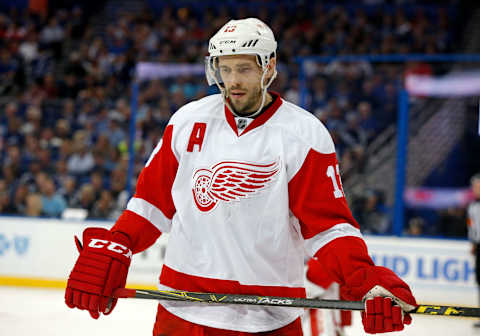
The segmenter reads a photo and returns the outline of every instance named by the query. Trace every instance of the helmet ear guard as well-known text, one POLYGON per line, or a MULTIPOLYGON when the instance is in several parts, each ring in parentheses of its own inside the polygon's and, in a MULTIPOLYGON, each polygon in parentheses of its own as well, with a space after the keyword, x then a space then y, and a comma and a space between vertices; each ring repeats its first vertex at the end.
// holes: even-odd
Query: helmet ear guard
POLYGON ((263 69, 269 64, 271 59, 274 58, 276 58, 276 50, 269 55, 256 55, 257 57, 257 64, 263 69))

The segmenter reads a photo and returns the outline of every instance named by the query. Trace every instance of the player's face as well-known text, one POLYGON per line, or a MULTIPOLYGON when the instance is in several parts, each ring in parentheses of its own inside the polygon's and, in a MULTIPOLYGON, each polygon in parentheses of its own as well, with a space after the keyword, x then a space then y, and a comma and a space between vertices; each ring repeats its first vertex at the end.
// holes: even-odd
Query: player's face
POLYGON ((238 114, 248 114, 257 111, 261 103, 262 95, 260 83, 262 75, 262 71, 256 60, 256 56, 252 55, 230 55, 228 56, 220 56, 218 65, 223 82, 225 86, 226 95, 229 99, 232 106, 238 114))

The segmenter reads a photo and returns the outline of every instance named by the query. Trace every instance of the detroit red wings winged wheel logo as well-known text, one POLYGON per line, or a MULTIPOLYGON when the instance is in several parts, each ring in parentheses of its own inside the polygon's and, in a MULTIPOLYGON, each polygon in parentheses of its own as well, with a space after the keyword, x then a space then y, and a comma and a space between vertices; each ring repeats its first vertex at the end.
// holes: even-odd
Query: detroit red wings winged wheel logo
POLYGON ((210 169, 199 169, 195 172, 193 177, 194 183, 192 190, 195 203, 200 211, 207 212, 215 208, 219 201, 229 202, 246 198, 266 188, 271 181, 275 178, 280 169, 280 160, 267 164, 255 164, 243 162, 227 161, 218 163, 210 169))

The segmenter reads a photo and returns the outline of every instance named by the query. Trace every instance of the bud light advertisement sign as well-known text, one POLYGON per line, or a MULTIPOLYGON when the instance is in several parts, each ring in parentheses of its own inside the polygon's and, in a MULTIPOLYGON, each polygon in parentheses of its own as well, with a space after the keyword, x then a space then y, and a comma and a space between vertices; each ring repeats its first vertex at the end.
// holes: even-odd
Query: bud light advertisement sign
POLYGON ((368 236, 366 239, 369 252, 376 265, 386 267, 392 270, 410 285, 415 295, 423 301, 441 304, 451 304, 476 305, 477 287, 475 280, 475 266, 474 259, 470 252, 470 243, 465 240, 451 240, 412 238, 376 237, 368 236))

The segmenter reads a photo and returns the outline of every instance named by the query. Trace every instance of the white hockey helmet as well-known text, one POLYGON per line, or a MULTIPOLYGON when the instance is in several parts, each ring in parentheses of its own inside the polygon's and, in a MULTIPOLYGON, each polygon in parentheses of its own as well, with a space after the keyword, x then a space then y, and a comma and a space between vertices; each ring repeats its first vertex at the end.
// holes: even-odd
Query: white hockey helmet
POLYGON ((274 57, 277 49, 277 43, 271 29, 264 23, 258 19, 254 18, 239 20, 230 20, 211 38, 208 44, 208 51, 211 56, 234 55, 251 54, 260 56, 260 65, 262 68, 267 65, 271 57, 274 57))
POLYGON ((272 31, 265 23, 256 18, 249 18, 238 20, 231 20, 227 23, 210 39, 208 48, 209 54, 205 60, 205 71, 208 84, 211 85, 216 84, 222 93, 225 103, 228 104, 225 89, 217 67, 218 57, 226 55, 256 55, 257 64, 262 68, 262 74, 260 84, 262 91, 262 101, 258 110, 253 115, 259 114, 264 104, 266 97, 266 91, 276 77, 277 73, 275 67, 272 75, 266 84, 264 82, 268 69, 268 65, 271 59, 276 57, 276 52, 277 44, 272 31))

